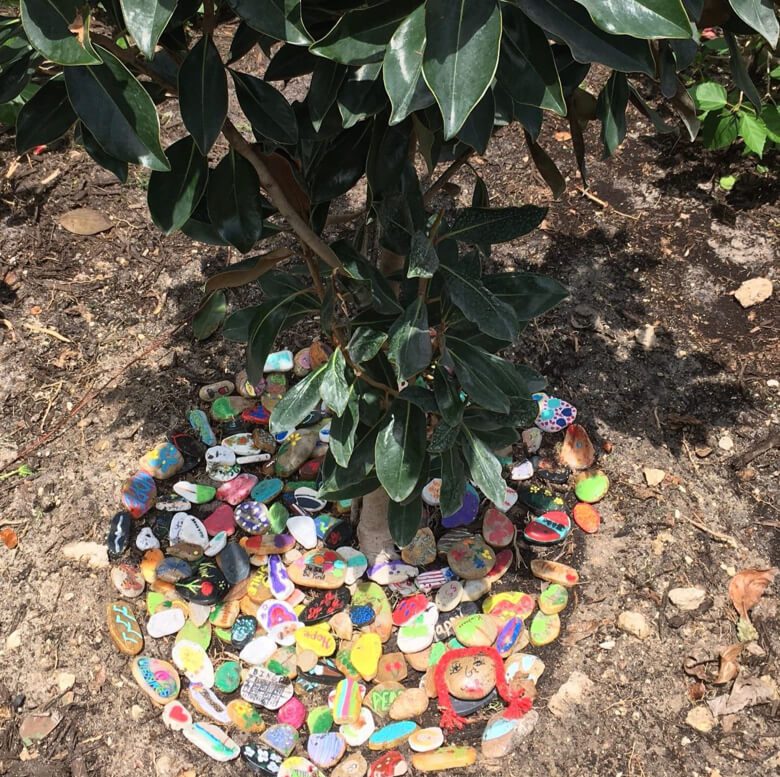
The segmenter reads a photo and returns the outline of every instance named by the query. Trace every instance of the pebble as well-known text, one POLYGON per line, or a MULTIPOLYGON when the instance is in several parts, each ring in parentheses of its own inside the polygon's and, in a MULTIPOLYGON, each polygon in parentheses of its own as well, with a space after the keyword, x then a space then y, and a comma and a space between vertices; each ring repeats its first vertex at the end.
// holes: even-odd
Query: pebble
POLYGON ((406 688, 394 701, 389 710, 389 717, 393 720, 400 721, 418 718, 425 712, 428 707, 429 699, 427 694, 423 688, 406 688))
POLYGON ((216 445, 217 440, 209 422, 208 417, 205 412, 199 409, 193 409, 188 412, 187 419, 192 429, 197 432, 202 443, 208 446, 216 445))
POLYGON ((617 626, 623 631, 642 640, 646 639, 652 635, 653 631, 649 623, 643 614, 635 611, 623 611, 618 617, 617 622, 617 626))
POLYGON ((564 511, 549 511, 533 519, 524 527, 523 534, 524 539, 530 543, 548 545, 561 542, 567 537, 571 530, 571 519, 564 511))
POLYGON ((163 724, 169 729, 175 731, 180 731, 189 726, 192 725, 193 719, 191 714, 181 702, 177 700, 173 700, 164 705, 161 717, 163 724))
POLYGON ((106 543, 108 555, 112 558, 120 556, 129 548, 131 537, 131 530, 133 519, 132 515, 126 511, 115 513, 110 522, 106 543))
POLYGON ((382 719, 388 716, 390 707, 395 699, 405 688, 400 682, 386 681, 377 684, 365 695, 364 705, 382 719))
MULTIPOLYGON (((259 666, 266 663, 277 648, 276 642, 267 635, 256 637, 247 642, 242 648, 240 652, 239 657, 243 662, 251 666, 259 666)), ((231 642, 233 632, 231 629, 231 642)))
POLYGON ((359 686, 355 680, 350 678, 345 678, 336 685, 333 701, 331 707, 333 714, 334 723, 338 725, 349 724, 354 724, 358 722, 360 717, 360 711, 362 700, 359 686))
POLYGON ((384 586, 405 581, 416 576, 418 572, 417 568, 396 559, 391 560, 381 561, 368 567, 367 572, 369 579, 378 584, 384 586))
POLYGON ((420 772, 426 772, 461 768, 473 765, 477 758, 477 752, 475 748, 468 746, 445 746, 429 752, 412 754, 412 766, 420 772))
POLYGON ((158 611, 150 617, 146 625, 147 633, 153 638, 157 639, 175 634, 184 626, 186 618, 185 613, 181 610, 177 608, 170 608, 170 609, 158 611))
POLYGON ((444 735, 441 728, 437 727, 419 728, 409 736, 408 743, 411 749, 415 752, 422 753, 431 751, 441 747, 444 741, 444 735))
POLYGON ((235 389, 234 384, 228 380, 224 380, 202 386, 199 391, 199 398, 205 402, 212 402, 221 396, 227 396, 232 394, 235 389))
POLYGON ((544 432, 553 433, 563 430, 575 420, 577 415, 576 408, 564 400, 541 393, 531 395, 533 399, 537 401, 539 409, 535 425, 544 432))
POLYGON ((148 451, 139 461, 139 469, 156 479, 163 480, 170 478, 179 472, 184 465, 184 459, 181 452, 171 442, 165 442, 148 451))
POLYGON ((217 561, 221 571, 231 586, 236 584, 249 577, 251 570, 251 566, 249 557, 245 549, 239 543, 232 542, 227 544, 217 557, 217 561))
POLYGON ((498 632, 496 621, 489 615, 477 613, 458 618, 454 625, 455 636, 461 644, 467 647, 489 647, 495 642, 498 632))
POLYGON ((461 601, 465 601, 476 602, 491 590, 491 583, 486 576, 485 578, 466 580, 463 585, 461 595, 461 601))
POLYGON ((575 495, 581 502, 594 503, 600 501, 606 494, 609 488, 610 483, 606 474, 599 470, 580 473, 575 480, 575 495))
POLYGON ((696 610, 703 602, 707 595, 706 590, 696 587, 671 588, 668 593, 668 597, 674 606, 681 610, 686 611, 696 610))
POLYGON ((522 481, 530 479, 534 473, 533 464, 528 460, 523 460, 523 461, 513 464, 510 473, 510 478, 514 481, 522 481))
POLYGON ((145 586, 145 581, 141 573, 139 568, 130 564, 123 563, 112 567, 110 574, 111 581, 119 593, 126 598, 135 598, 139 596, 144 592, 145 586))
POLYGON ((270 748, 254 742, 250 742, 243 745, 241 749, 241 757, 244 762, 249 765, 252 770, 271 777, 276 777, 284 760, 281 755, 270 748))
POLYGON ((213 537, 222 532, 226 533, 229 537, 235 533, 236 527, 233 508, 230 505, 222 504, 213 511, 203 522, 203 524, 209 536, 213 537))
POLYGON ((437 592, 435 599, 436 608, 441 612, 449 612, 459 605, 461 601, 463 593, 463 586, 459 580, 452 580, 441 586, 437 592))
POLYGON ((258 480, 257 476, 250 474, 240 474, 232 479, 224 483, 217 489, 216 498, 233 506, 237 505, 248 498, 258 480))
POLYGON ((399 777, 408 771, 408 765, 402 754, 397 750, 390 750, 382 755, 370 765, 368 773, 369 777, 399 777))
POLYGON ((241 677, 241 668, 239 662, 230 660, 223 663, 215 670, 215 687, 223 693, 230 694, 236 691, 240 685, 241 677))
POLYGON ((593 691, 594 683, 584 673, 574 670, 566 681, 550 699, 548 703, 548 708, 553 715, 560 718, 572 717, 577 714, 577 707, 587 702, 593 691))
POLYGON ((210 689, 214 683, 214 671, 212 662, 206 652, 201 645, 190 641, 182 640, 174 644, 172 652, 172 659, 177 668, 184 673, 191 683, 198 683, 210 689))
POLYGON ((447 562, 454 573, 465 580, 485 577, 493 566, 496 558, 492 549, 478 536, 472 536, 457 543, 447 554, 447 562))
POLYGON ((182 731, 186 739, 215 761, 220 762, 226 762, 236 759, 240 753, 240 747, 219 727, 211 723, 196 722, 182 731))
POLYGON ((295 748, 299 740, 299 735, 297 730, 288 724, 275 724, 267 728, 260 738, 262 742, 268 745, 285 757, 289 755, 295 748))
POLYGON ((337 549, 338 554, 345 562, 347 566, 347 570, 345 576, 345 584, 349 586, 355 584, 362 576, 368 568, 368 560, 366 556, 358 550, 352 547, 342 546, 337 549))
POLYGON ((501 627, 498 632, 494 645, 497 651, 502 658, 508 657, 512 652, 524 634, 524 624, 522 619, 516 615, 508 619, 501 627))
POLYGON ((375 731, 368 739, 368 748, 371 750, 385 750, 397 747, 405 742, 409 737, 418 727, 417 723, 408 720, 392 722, 375 731))
POLYGON ((553 583, 543 590, 538 600, 540 610, 544 613, 550 615, 559 613, 565 609, 568 603, 569 594, 567 588, 557 583, 553 583))
POLYGON ((549 511, 561 510, 565 507, 563 499, 548 488, 534 484, 531 485, 518 488, 518 492, 519 501, 527 507, 527 508, 537 516, 549 511))
POLYGON ((205 548, 209 542, 209 537, 205 527, 199 519, 186 513, 175 513, 171 520, 169 532, 169 541, 171 545, 176 545, 182 543, 192 544, 205 548))
POLYGON ((293 515, 286 522, 287 530, 304 549, 311 550, 317 545, 317 536, 316 527, 313 519, 307 515, 293 515))
POLYGON ((310 430, 292 432, 285 440, 277 451, 275 463, 275 474, 279 477, 287 478, 294 474, 297 470, 311 455, 318 441, 318 432, 310 430))
POLYGON ((193 504, 204 504, 213 500, 216 494, 216 489, 211 486, 200 484, 191 483, 187 481, 180 481, 173 485, 173 490, 180 496, 193 504))
POLYGON ((441 478, 434 478, 425 485, 422 490, 421 495, 423 502, 430 506, 437 507, 440 502, 440 495, 442 482, 441 478))
POLYGON ((431 528, 425 527, 418 530, 410 543, 401 550, 401 554, 402 560, 413 567, 426 566, 433 563, 436 559, 437 553, 435 538, 431 528))
POLYGON ((548 582, 554 583, 558 583, 566 587, 571 587, 575 585, 579 582, 579 574, 572 568, 559 562, 555 562, 541 559, 533 559, 530 564, 532 574, 537 577, 548 582))
POLYGON ((580 529, 587 533, 594 533, 598 531, 600 525, 601 519, 599 512, 594 506, 586 502, 579 502, 573 507, 572 515, 575 522, 580 529))
POLYGON ((340 724, 339 731, 344 738, 347 744, 351 747, 359 747, 366 743, 376 729, 375 722, 371 710, 363 706, 358 713, 357 721, 353 723, 340 724))
POLYGON ((365 777, 368 768, 368 765, 363 755, 359 751, 351 754, 337 765, 331 774, 331 777, 365 777))
POLYGON ((537 428, 531 428, 523 431, 521 435, 522 441, 528 453, 535 453, 540 449, 543 438, 541 430, 537 428))
POLYGON ((561 624, 558 614, 546 614, 540 610, 534 616, 531 622, 529 632, 531 644, 535 646, 543 646, 551 643, 559 636, 561 624))
POLYGON ((121 502, 126 511, 134 518, 139 519, 148 512, 156 502, 157 490, 153 477, 145 472, 139 472, 125 480, 122 485, 120 495, 121 502))
POLYGON ((345 754, 347 744, 344 738, 340 733, 333 732, 318 734, 311 734, 308 739, 307 744, 307 753, 310 759, 315 765, 325 769, 329 769, 336 765, 345 754))
POLYGON ((318 624, 311 626, 305 626, 296 630, 295 635, 295 643, 302 650, 309 650, 315 653, 319 657, 326 657, 332 655, 336 649, 336 642, 325 623, 324 626, 318 624))
POLYGON ((228 543, 228 533, 223 531, 214 535, 206 546, 203 551, 205 556, 212 558, 218 556, 226 546, 228 543))
POLYGON ((400 627, 397 634, 397 647, 404 654, 420 652, 428 647, 432 642, 435 636, 436 624, 438 620, 438 611, 434 605, 429 605, 427 609, 400 627))
POLYGON ((582 470, 590 468, 594 464, 596 456, 595 451, 585 428, 577 424, 572 424, 567 428, 558 457, 561 464, 572 470, 582 470))
POLYGON ((533 597, 523 592, 517 591, 506 591, 487 597, 482 604, 483 612, 491 614, 494 618, 504 621, 513 616, 525 619, 533 612, 536 603, 533 597))
POLYGON ((494 508, 490 508, 485 513, 483 517, 482 535, 486 542, 491 546, 495 548, 503 548, 511 544, 515 533, 515 526, 504 513, 494 508))
POLYGON ((143 527, 136 537, 135 544, 138 550, 144 552, 148 550, 160 547, 160 542, 149 527, 143 527))
POLYGON ((493 690, 496 684, 496 670, 492 661, 486 655, 479 654, 467 656, 459 660, 451 662, 445 669, 445 683, 448 691, 453 697, 463 700, 482 700, 493 690))

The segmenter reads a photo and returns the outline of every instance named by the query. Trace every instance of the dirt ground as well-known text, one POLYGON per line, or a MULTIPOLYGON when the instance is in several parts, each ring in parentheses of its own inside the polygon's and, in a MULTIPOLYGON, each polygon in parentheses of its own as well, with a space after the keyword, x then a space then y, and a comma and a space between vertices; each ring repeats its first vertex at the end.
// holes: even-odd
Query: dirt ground
MULTIPOLYGON (((567 127, 551 120, 544 141, 569 178, 569 190, 557 203, 529 167, 527 153, 516 130, 500 130, 490 160, 474 159, 495 204, 550 203, 544 229, 494 253, 500 263, 549 273, 569 286, 571 298, 526 331, 516 355, 548 376, 552 392, 575 403, 592 438, 612 449, 600 462, 612 481, 598 535, 577 535, 573 560, 583 580, 558 642, 538 651, 548 668, 539 682, 539 726, 508 761, 494 768, 501 775, 576 775, 628 777, 769 775, 780 768, 780 720, 776 704, 755 705, 722 719, 710 733, 699 733, 684 722, 698 690, 711 698, 725 691, 709 684, 702 690, 683 670, 683 659, 696 651, 713 655, 735 641, 735 614, 726 595, 730 574, 747 567, 767 567, 780 562, 780 450, 761 453, 743 468, 733 468, 734 459, 780 429, 780 294, 746 311, 730 295, 742 281, 761 274, 777 281, 780 178, 757 174, 737 153, 710 155, 684 141, 653 138, 639 122, 615 159, 599 163, 595 127, 588 134, 593 191, 609 208, 585 197, 575 188, 574 160, 567 144, 554 138, 567 127), (548 700, 575 670, 586 674, 594 685, 571 717, 557 718, 547 709, 548 700), (692 614, 680 613, 666 598, 670 586, 704 587, 710 604, 692 614), (643 613, 653 628, 645 641, 618 630, 615 619, 626 609, 643 613), (647 487, 641 471, 650 465, 668 473, 660 487, 647 487), (734 191, 719 190, 720 175, 741 173, 734 191)), ((17 550, 0 549, 0 710, 9 696, 26 695, 22 711, 0 722, 0 773, 11 775, 175 775, 190 767, 198 777, 246 772, 242 765, 214 766, 179 736, 166 732, 105 633, 104 606, 113 597, 107 573, 64 559, 60 548, 75 539, 104 541, 108 518, 116 511, 118 487, 140 456, 182 420, 200 385, 242 367, 242 350, 218 337, 195 344, 188 327, 169 333, 196 308, 203 277, 239 258, 236 252, 193 243, 180 234, 165 238, 147 220, 143 173, 136 171, 125 188, 67 143, 41 156, 24 158, 12 172, 12 140, 1 135, 0 260, 0 408, 0 466, 52 429, 55 435, 23 458, 35 475, 0 481, 0 526, 12 524, 20 536, 17 550), (111 218, 113 229, 93 237, 78 237, 59 228, 56 217, 76 207, 93 207, 111 218), (23 751, 16 731, 25 713, 57 709, 63 721, 40 746, 23 751), (113 375, 118 376, 61 429, 61 420, 113 375)), ((741 657, 744 672, 780 680, 778 582, 752 611, 759 643, 741 657)), ((470 201, 470 173, 462 172, 438 203, 447 206, 470 201)), ((178 121, 164 116, 166 135, 176 137, 178 121)), ((777 157, 763 163, 777 172, 777 157)))

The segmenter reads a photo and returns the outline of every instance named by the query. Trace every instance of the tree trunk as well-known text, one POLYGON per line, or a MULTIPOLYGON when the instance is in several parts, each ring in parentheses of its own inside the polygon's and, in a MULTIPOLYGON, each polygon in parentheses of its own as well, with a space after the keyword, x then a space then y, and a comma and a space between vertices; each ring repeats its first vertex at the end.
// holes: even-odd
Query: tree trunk
POLYGON ((389 532, 388 515, 389 496, 384 488, 380 487, 363 497, 359 521, 357 527, 357 534, 360 551, 365 554, 371 564, 384 560, 397 557, 394 542, 389 532))

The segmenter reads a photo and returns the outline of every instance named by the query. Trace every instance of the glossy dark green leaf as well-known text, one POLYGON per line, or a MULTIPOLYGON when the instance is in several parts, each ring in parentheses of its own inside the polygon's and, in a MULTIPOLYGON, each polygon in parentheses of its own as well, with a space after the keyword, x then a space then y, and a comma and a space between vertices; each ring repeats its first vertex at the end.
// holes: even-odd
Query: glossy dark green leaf
POLYGON ((489 410, 506 414, 510 408, 510 401, 506 394, 496 385, 495 376, 495 368, 501 360, 482 350, 463 341, 452 337, 447 337, 447 349, 453 363, 455 373, 461 386, 473 402, 489 410))
POLYGON ((488 499, 497 504, 501 504, 505 497, 506 491, 506 484, 502 476, 501 465, 497 458, 480 439, 469 430, 465 428, 462 433, 462 452, 469 469, 470 478, 488 499))
POLYGON ((490 205, 489 193, 486 185, 484 181, 480 176, 476 176, 472 197, 471 206, 477 208, 488 208, 490 205))
POLYGON ((732 76, 733 76, 736 87, 741 90, 759 113, 762 107, 762 103, 761 96, 748 71, 743 58, 736 38, 733 33, 724 30, 724 37, 728 46, 732 76))
POLYGON ((30 81, 32 76, 31 67, 32 52, 30 51, 2 70, 0 74, 0 103, 7 103, 19 96, 30 81))
POLYGON ((20 11, 23 27, 29 41, 40 53, 53 62, 63 65, 87 65, 100 63, 101 57, 92 46, 89 35, 90 21, 90 14, 81 15, 87 6, 77 0, 20 0, 20 11), (74 26, 80 14, 83 25, 83 34, 79 36, 69 29, 74 26))
POLYGON ((526 142, 533 162, 538 171, 549 187, 555 199, 559 199, 565 191, 566 187, 566 182, 564 177, 553 160, 539 144, 526 132, 525 135, 526 142))
POLYGON ((328 146, 327 150, 309 175, 311 198, 314 203, 320 203, 332 200, 350 190, 364 174, 371 136, 370 122, 363 122, 342 133, 328 146))
POLYGON ((444 451, 441 455, 441 469, 442 481, 440 493, 440 508, 444 516, 451 515, 459 510, 462 505, 467 485, 465 466, 460 446, 456 446, 444 451))
POLYGON ((353 381, 348 390, 347 402, 343 413, 333 418, 331 422, 331 428, 329 444, 329 450, 338 465, 342 467, 347 467, 355 445, 355 438, 360 418, 359 411, 359 403, 356 393, 357 381, 353 381))
POLYGON ((199 151, 191 136, 186 136, 166 149, 166 154, 171 165, 171 170, 167 172, 154 171, 150 177, 147 195, 147 202, 152 219, 156 226, 168 234, 178 229, 189 219, 199 202, 206 188, 208 177, 208 161, 199 151))
MULTIPOLYGON (((320 491, 323 498, 344 498, 333 494, 357 487, 366 480, 372 480, 374 489, 380 484, 376 477, 369 477, 374 470, 375 454, 375 446, 381 425, 385 418, 386 414, 380 414, 380 418, 371 426, 361 423, 355 436, 354 447, 351 455, 348 464, 342 467, 338 465, 330 452, 326 457, 323 467, 323 484, 320 491)), ((357 496, 366 493, 373 488, 358 492, 357 496)), ((364 414, 361 408, 361 419, 364 414)))
POLYGON ((495 115, 495 103, 492 90, 488 89, 482 98, 469 115, 457 135, 458 140, 472 148, 480 154, 485 152, 491 139, 494 127, 495 115))
POLYGON ((402 504, 390 500, 388 507, 388 525, 390 533, 396 545, 402 548, 410 543, 419 529, 422 515, 422 501, 419 495, 410 502, 402 504))
POLYGON ((294 430, 297 426, 320 402, 320 393, 327 366, 323 365, 305 377, 288 390, 271 412, 269 427, 272 433, 294 430))
POLYGON ((628 102, 629 92, 626 76, 619 72, 613 72, 599 96, 597 104, 597 114, 601 122, 601 139, 604 146, 606 158, 611 156, 622 142, 626 133, 626 120, 625 113, 628 102))
POLYGON ((354 364, 358 365, 370 360, 378 353, 388 336, 387 332, 385 332, 365 326, 362 326, 355 329, 349 342, 347 349, 351 360, 354 364))
POLYGON ((323 121, 336 101, 339 91, 347 73, 347 68, 331 60, 319 59, 314 67, 309 89, 306 98, 310 118, 315 131, 319 131, 323 121))
POLYGON ((484 279, 484 284, 489 289, 502 301, 511 306, 519 321, 527 321, 537 317, 548 311, 568 296, 568 290, 557 281, 549 277, 533 273, 519 272, 489 274, 484 279))
POLYGON ((773 0, 729 0, 730 5, 739 18, 765 38, 773 48, 777 47, 780 28, 774 6, 773 0))
POLYGON ((17 117, 16 130, 16 149, 19 154, 25 153, 36 146, 48 144, 64 135, 77 119, 71 106, 63 78, 60 76, 49 80, 23 105, 17 117))
POLYGON ((243 253, 249 252, 262 235, 263 229, 263 220, 259 181, 256 172, 249 162, 231 149, 210 174, 207 192, 209 217, 221 236, 243 253))
POLYGON ((426 44, 423 61, 423 75, 440 108, 443 118, 443 129, 445 141, 455 136, 489 87, 497 68, 501 32, 501 14, 496 0, 427 0, 425 7, 426 44))
POLYGON ((592 21, 586 9, 573 0, 512 0, 534 22, 552 36, 562 39, 570 48, 576 60, 582 63, 598 62, 610 68, 624 72, 642 72, 654 78, 655 64, 647 41, 623 35, 612 35, 598 28, 592 21))
POLYGON ((421 298, 417 297, 407 308, 390 330, 388 344, 388 358, 395 367, 400 379, 405 380, 419 372, 429 365, 432 357, 432 348, 431 339, 428 329, 428 318, 427 307, 421 298))
POLYGON ((97 142, 94 137, 82 123, 78 122, 74 135, 76 142, 81 143, 87 153, 96 163, 115 175, 118 180, 122 183, 126 182, 128 174, 128 163, 118 159, 106 153, 97 142))
POLYGON ((386 99, 381 78, 381 63, 370 63, 349 71, 340 88, 337 99, 338 108, 341 115, 344 129, 348 129, 363 120, 380 112, 385 107, 386 99))
POLYGON ((226 63, 228 65, 232 64, 238 61, 248 54, 263 38, 264 34, 259 31, 253 29, 248 25, 242 21, 237 27, 232 39, 229 52, 229 57, 226 63))
POLYGON ((301 0, 226 0, 228 4, 240 19, 246 21, 249 26, 266 34, 275 39, 307 47, 311 41, 303 23, 302 17, 301 0))
POLYGON ((265 80, 271 81, 280 80, 287 81, 298 76, 306 75, 312 72, 317 64, 323 61, 309 52, 307 48, 301 46, 284 43, 272 56, 264 75, 265 80))
POLYGON ((377 477, 393 501, 399 502, 410 496, 416 484, 422 468, 425 455, 426 433, 426 418, 422 410, 414 404, 397 398, 391 406, 385 419, 381 425, 375 444, 375 464, 377 477))
POLYGON ((402 310, 388 282, 381 274, 367 259, 357 252, 347 240, 340 240, 330 244, 333 250, 344 265, 347 276, 352 279, 368 284, 372 295, 374 306, 377 312, 386 315, 396 314, 402 310))
POLYGON ((228 104, 227 78, 221 58, 210 36, 204 34, 187 55, 179 70, 179 104, 183 122, 203 154, 207 155, 220 133, 226 117, 228 104))
POLYGON ((405 400, 415 404, 426 413, 434 413, 438 411, 438 408, 434 394, 430 389, 416 384, 405 386, 398 396, 405 400))
POLYGON ((283 95, 267 82, 250 75, 231 70, 236 90, 236 96, 240 106, 250 123, 255 133, 276 143, 284 145, 294 145, 298 139, 298 128, 295 114, 283 95))
POLYGON ((392 126, 387 126, 383 120, 374 120, 370 147, 366 165, 366 176, 373 195, 380 197, 399 192, 402 185, 403 172, 409 157, 409 147, 412 123, 408 121, 392 126))
POLYGON ((225 339, 236 342, 244 343, 248 342, 251 323, 259 311, 260 305, 256 305, 237 310, 227 316, 223 329, 222 335, 225 339))
POLYGON ((530 232, 539 226, 547 213, 547 208, 528 205, 517 207, 495 208, 465 208, 456 212, 454 222, 449 229, 442 228, 439 239, 450 238, 476 245, 501 243, 515 239, 530 232))
POLYGON ((122 10, 128 31, 135 41, 138 48, 148 59, 153 59, 157 43, 169 21, 177 4, 176 0, 120 0, 122 10))
POLYGON ((439 258, 437 253, 428 236, 423 231, 417 231, 412 237, 410 253, 409 252, 407 275, 408 278, 432 278, 439 266, 439 258))
POLYGON ((197 340, 203 340, 214 334, 225 318, 227 306, 225 293, 220 290, 209 295, 202 304, 196 313, 193 320, 193 334, 197 340))
POLYGON ((69 98, 75 112, 103 149, 110 155, 123 161, 141 164, 154 170, 164 171, 171 169, 160 144, 160 128, 156 109, 146 90, 114 55, 104 49, 96 47, 104 64, 88 66, 65 67, 65 81, 69 98))
POLYGON ((350 387, 347 381, 346 368, 346 362, 341 348, 335 348, 327 364, 321 389, 322 400, 339 416, 345 411, 350 395, 350 387))
POLYGON ((435 428, 431 436, 428 446, 429 453, 434 454, 440 454, 452 448, 457 441, 460 434, 460 425, 456 426, 451 426, 442 420, 435 428))
POLYGON ((433 387, 439 411, 444 422, 453 427, 457 427, 461 421, 465 405, 465 401, 460 397, 460 393, 453 377, 442 367, 438 366, 434 374, 433 387))
POLYGON ((388 42, 401 21, 419 4, 419 0, 394 0, 394 1, 348 11, 325 36, 311 46, 309 50, 318 55, 347 65, 360 65, 381 60, 388 42))
POLYGON ((576 0, 586 8, 595 24, 607 33, 628 35, 634 38, 651 39, 671 38, 686 39, 691 37, 691 27, 685 9, 679 0, 576 0))

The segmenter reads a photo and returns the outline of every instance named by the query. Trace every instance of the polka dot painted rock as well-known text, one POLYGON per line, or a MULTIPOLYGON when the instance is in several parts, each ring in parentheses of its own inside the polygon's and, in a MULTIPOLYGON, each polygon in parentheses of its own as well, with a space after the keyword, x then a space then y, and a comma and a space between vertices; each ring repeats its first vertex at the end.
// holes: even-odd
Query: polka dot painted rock
POLYGON ((292 753, 299 741, 299 734, 297 730, 288 724, 275 724, 267 728, 260 738, 261 742, 266 744, 285 757, 292 753))
POLYGON ((588 503, 594 503, 600 501, 606 494, 610 485, 609 480, 606 474, 599 470, 595 470, 578 474, 575 483, 575 494, 580 501, 588 503))
POLYGON ((181 470, 184 464, 184 459, 180 451, 171 442, 166 442, 157 446, 145 454, 139 462, 139 469, 144 472, 159 480, 164 480, 173 476, 181 470))
POLYGON ((514 537, 515 528, 514 525, 504 513, 494 508, 490 508, 485 513, 483 517, 482 535, 486 542, 494 548, 503 548, 511 544, 514 537))
POLYGON ((575 522, 580 529, 587 533, 593 533, 597 532, 600 526, 601 518, 597 509, 591 504, 584 502, 579 502, 574 506, 572 514, 575 522))
POLYGON ((180 690, 180 681, 178 673, 174 667, 166 661, 146 656, 138 656, 132 663, 131 668, 133 677, 138 685, 150 698, 156 704, 163 705, 177 697, 180 690))
POLYGON ((429 599, 423 594, 418 594, 400 600, 394 609, 392 617, 394 625, 400 626, 406 623, 424 611, 429 606, 429 599))
POLYGON ((538 413, 535 425, 544 432, 552 433, 563 430, 568 426, 573 423, 577 415, 576 408, 567 402, 558 398, 549 396, 543 393, 538 393, 531 396, 538 404, 538 413))
POLYGON ((248 534, 256 535, 261 534, 269 530, 268 508, 263 503, 252 500, 246 500, 238 505, 234 511, 234 518, 237 525, 248 534))
POLYGON ((157 495, 157 488, 153 477, 145 472, 139 472, 124 481, 121 488, 120 499, 124 509, 135 518, 139 518, 146 514, 155 503, 157 495))
POLYGON ((491 548, 487 545, 481 537, 473 536, 458 542, 447 554, 447 560, 450 567, 457 576, 467 580, 485 577, 493 566, 495 562, 495 555, 491 548))

